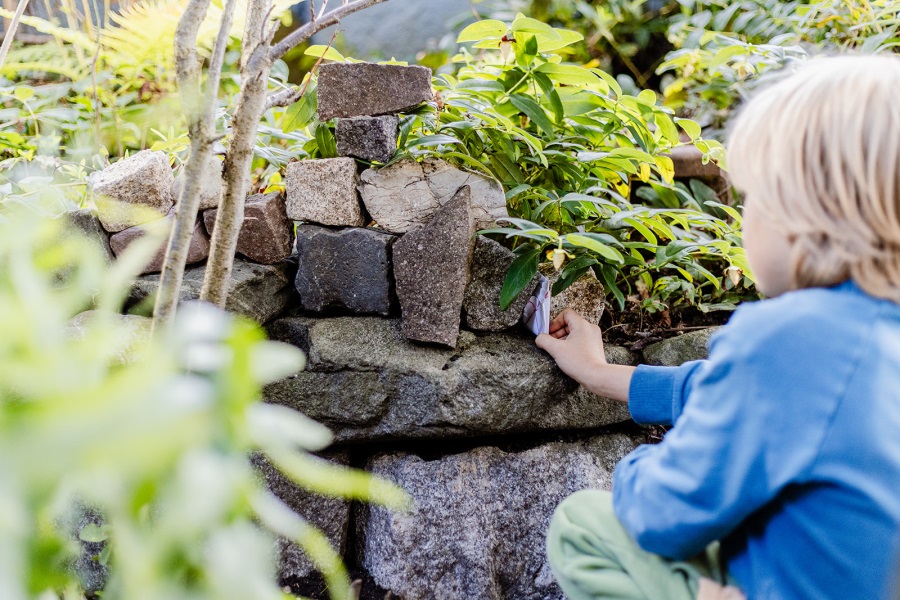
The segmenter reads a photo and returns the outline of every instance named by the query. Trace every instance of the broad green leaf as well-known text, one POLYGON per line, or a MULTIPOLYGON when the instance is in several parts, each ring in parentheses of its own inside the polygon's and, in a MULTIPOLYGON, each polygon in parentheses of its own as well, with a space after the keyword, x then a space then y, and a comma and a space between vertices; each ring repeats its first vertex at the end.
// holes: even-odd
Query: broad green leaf
POLYGON ((505 311, 533 279, 538 269, 541 249, 532 247, 527 249, 514 260, 501 289, 500 300, 500 309, 505 311))
POLYGON ((506 24, 498 20, 482 20, 471 24, 461 31, 456 41, 458 43, 478 41, 488 37, 501 37, 506 34, 508 29, 506 24))
POLYGON ((528 97, 520 94, 514 94, 510 96, 510 100, 514 106, 524 113, 548 136, 553 136, 554 132, 552 123, 544 111, 535 101, 528 97))
POLYGON ((522 32, 539 33, 552 40, 562 40, 560 33, 552 27, 540 21, 525 16, 519 13, 513 22, 511 28, 514 33, 522 32))
POLYGON ((564 238, 566 242, 575 246, 582 247, 592 251, 609 260, 620 263, 624 262, 624 258, 618 250, 585 235, 577 234, 567 234, 564 238))
POLYGON ((346 58, 338 51, 331 46, 317 45, 312 45, 303 54, 319 58, 320 57, 326 60, 331 60, 341 62, 346 62, 346 58))

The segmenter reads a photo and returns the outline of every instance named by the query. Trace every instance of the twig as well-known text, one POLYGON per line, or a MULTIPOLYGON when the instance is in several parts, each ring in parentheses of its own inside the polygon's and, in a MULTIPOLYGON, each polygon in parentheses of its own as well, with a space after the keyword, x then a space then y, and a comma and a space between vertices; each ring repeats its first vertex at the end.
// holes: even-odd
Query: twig
POLYGON ((297 90, 287 89, 270 96, 266 104, 266 110, 275 107, 283 107, 288 106, 299 100, 305 94, 309 84, 328 50, 331 48, 339 30, 335 29, 325 51, 320 55, 310 71, 309 76, 304 83, 302 87, 297 90))
POLYGON ((19 22, 30 0, 20 0, 13 17, 6 31, 2 45, 0 48, 0 67, 2 67, 5 62, 7 55, 18 28, 19 22))

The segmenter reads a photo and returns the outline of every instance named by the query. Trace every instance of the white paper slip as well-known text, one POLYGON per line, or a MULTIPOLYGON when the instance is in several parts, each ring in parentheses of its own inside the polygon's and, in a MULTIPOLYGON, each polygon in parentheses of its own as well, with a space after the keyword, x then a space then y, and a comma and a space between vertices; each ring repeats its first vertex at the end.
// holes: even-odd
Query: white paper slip
POLYGON ((527 327, 536 335, 543 333, 549 333, 550 313, 550 306, 551 298, 549 281, 546 277, 541 276, 539 285, 536 294, 529 299, 523 311, 523 317, 527 327))

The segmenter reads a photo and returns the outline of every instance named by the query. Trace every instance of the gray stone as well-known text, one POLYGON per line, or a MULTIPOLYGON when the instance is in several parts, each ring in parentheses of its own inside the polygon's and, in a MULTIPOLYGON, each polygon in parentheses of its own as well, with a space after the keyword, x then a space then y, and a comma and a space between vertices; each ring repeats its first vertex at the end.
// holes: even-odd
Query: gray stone
POLYGON ((402 233, 427 222, 440 207, 448 202, 461 187, 469 185, 471 192, 471 205, 476 228, 481 229, 492 227, 498 219, 507 218, 506 202, 502 186, 495 180, 480 174, 459 169, 442 160, 428 158, 421 163, 409 158, 380 169, 367 169, 361 175, 360 191, 364 205, 371 216, 379 225, 389 231, 402 233))
MULTIPOLYGON (((286 310, 295 299, 292 282, 295 268, 287 261, 272 265, 263 265, 255 264, 239 258, 235 258, 225 309, 229 311, 246 316, 260 323, 266 323, 286 310)), ((132 287, 127 304, 131 310, 151 306, 158 290, 160 275, 154 274, 139 277, 132 287)), ((180 301, 199 299, 206 265, 185 270, 180 301)))
POLYGON ((711 337, 720 327, 711 327, 676 336, 650 345, 643 349, 643 362, 650 365, 671 366, 678 366, 689 361, 704 359, 708 357, 708 345, 711 337))
MULTIPOLYGON (((223 171, 223 161, 219 156, 211 155, 208 161, 201 184, 200 193, 200 200, 199 211, 215 208, 219 205, 224 190, 223 171)), ((172 196, 175 203, 179 202, 185 179, 185 172, 184 168, 174 180, 172 187, 172 196)))
MULTIPOLYGON (((257 454, 253 456, 252 461, 270 491, 301 517, 324 533, 332 548, 342 555, 347 551, 350 514, 350 502, 347 500, 314 494, 296 485, 263 457, 257 454)), ((280 561, 280 580, 286 580, 307 578, 318 571, 309 558, 295 542, 279 536, 276 543, 280 561)), ((329 455, 328 461, 346 466, 349 462, 349 455, 344 453, 329 455)))
POLYGON ((395 482, 412 496, 415 505, 410 513, 397 513, 372 505, 361 507, 362 563, 378 584, 404 598, 515 600, 564 600, 564 595, 556 583, 546 560, 545 535, 554 510, 569 494, 585 488, 611 490, 614 465, 637 445, 627 437, 616 433, 579 442, 553 442, 519 453, 510 453, 494 447, 485 447, 428 461, 411 454, 399 453, 376 456, 367 467, 373 474, 395 482))
POLYGON ((374 116, 406 112, 433 98, 430 69, 418 66, 384 65, 369 63, 333 63, 320 66, 318 80, 318 116, 322 122, 337 117, 374 116))
POLYGON ((338 154, 368 161, 388 162, 396 152, 399 132, 399 118, 394 115, 373 117, 358 117, 338 120, 335 131, 338 154))
POLYGON ((329 159, 306 160, 288 164, 286 168, 287 214, 290 219, 296 221, 307 221, 325 225, 342 226, 364 226, 365 222, 359 201, 357 189, 358 179, 356 161, 351 158, 333 158, 329 159))
POLYGON ((470 188, 462 187, 453 199, 437 211, 430 222, 411 231, 394 244, 394 274, 402 313, 403 335, 409 339, 455 346, 458 338, 462 305, 469 275, 474 243, 473 237, 474 227, 470 205, 470 188))
POLYGON ((108 234, 102 227, 96 212, 88 209, 81 209, 66 213, 63 217, 67 220, 67 224, 85 236, 98 248, 102 256, 108 263, 112 262, 114 256, 110 246, 108 234))
MULTIPOLYGON (((173 212, 164 218, 141 225, 126 229, 114 234, 110 238, 110 245, 115 256, 119 257, 130 245, 150 232, 151 228, 159 227, 160 238, 158 246, 154 254, 143 267, 142 274, 157 273, 161 271, 163 266, 169 235, 174 224, 175 216, 173 212)), ((186 262, 187 266, 204 260, 209 256, 210 242, 206 232, 201 222, 196 220, 189 247, 186 262)))
MULTIPOLYGON (((308 355, 307 369, 265 388, 266 401, 290 406, 332 428, 339 442, 452 438, 544 430, 589 429, 629 420, 626 404, 593 395, 561 372, 549 356, 535 347, 532 336, 504 333, 479 336, 463 330, 456 350, 413 344, 402 337, 399 321, 372 317, 346 317, 323 319, 293 317, 276 320, 269 327, 270 338, 300 346, 308 355)), ((622 347, 606 345, 606 359, 612 364, 634 364, 634 356, 622 347)))
MULTIPOLYGON (((551 299, 551 319, 555 318, 566 308, 571 308, 591 323, 598 325, 605 309, 605 288, 591 270, 584 275, 565 290, 551 299)), ((552 265, 543 264, 540 269, 541 273, 548 277, 551 286, 558 280, 560 273, 553 270, 552 265)))
POLYGON ((515 258, 515 254, 497 242, 479 235, 476 242, 473 257, 470 282, 466 290, 463 306, 466 326, 474 330, 487 331, 501 331, 516 325, 521 318, 523 309, 539 280, 538 274, 532 281, 504 312, 500 310, 500 293, 511 264, 515 258))
POLYGON ((99 218, 105 230, 115 232, 159 218, 167 214, 174 203, 171 191, 174 180, 171 167, 164 152, 145 150, 117 162, 90 176, 88 183, 99 211, 99 218))
MULTIPOLYGON (((238 238, 236 251, 252 261, 264 264, 275 264, 291 255, 293 244, 293 225, 287 217, 284 198, 278 193, 252 195, 246 199, 243 219, 238 238)), ((217 215, 217 209, 209 209, 202 214, 207 232, 212 236, 217 215)))
POLYGON ((301 305, 305 310, 318 311, 329 309, 345 309, 356 314, 378 314, 387 316, 394 305, 394 287, 392 273, 391 247, 397 237, 375 229, 357 228, 334 230, 313 225, 302 225, 297 228, 298 271, 296 279, 296 288, 300 296, 301 305))

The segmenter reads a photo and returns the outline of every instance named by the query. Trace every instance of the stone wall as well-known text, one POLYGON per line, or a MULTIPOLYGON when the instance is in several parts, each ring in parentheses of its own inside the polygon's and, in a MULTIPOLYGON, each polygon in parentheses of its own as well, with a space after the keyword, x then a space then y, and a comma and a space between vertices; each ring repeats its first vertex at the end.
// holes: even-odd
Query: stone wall
MULTIPOLYGON (((265 400, 295 408, 332 428, 337 444, 322 458, 368 470, 397 483, 411 494, 416 506, 408 515, 309 495, 291 484, 261 459, 254 459, 267 483, 286 503, 322 528, 356 573, 366 573, 367 585, 409 600, 421 598, 562 599, 545 561, 543 536, 554 508, 566 495, 582 488, 609 488, 615 463, 644 439, 622 404, 592 394, 564 375, 519 322, 530 287, 504 312, 499 307, 500 289, 514 254, 499 243, 475 234, 506 215, 505 197, 499 182, 437 160, 393 159, 397 146, 398 114, 431 99, 430 74, 422 68, 364 64, 323 65, 319 80, 319 117, 337 117, 337 145, 342 157, 294 162, 286 168, 286 193, 248 197, 227 308, 264 324, 271 338, 303 348, 309 358, 307 368, 265 388, 265 400)), ((112 261, 152 227, 170 227, 181 185, 163 154, 145 151, 112 165, 90 180, 100 213, 73 213, 72 222, 97 240, 112 261)), ((221 162, 213 158, 204 181, 203 212, 198 218, 182 298, 198 297, 221 189, 221 162)), ((612 364, 676 364, 703 356, 710 331, 698 331, 649 346, 637 353, 611 344, 605 350, 612 364)), ((308 560, 289 541, 279 541, 283 581, 308 596, 321 597, 320 581, 308 560)), ((593 322, 599 322, 604 306, 604 286, 588 275, 553 300, 553 313, 572 305, 593 322)), ((158 286, 159 253, 134 285, 128 307, 135 312, 148 309, 158 286)))

